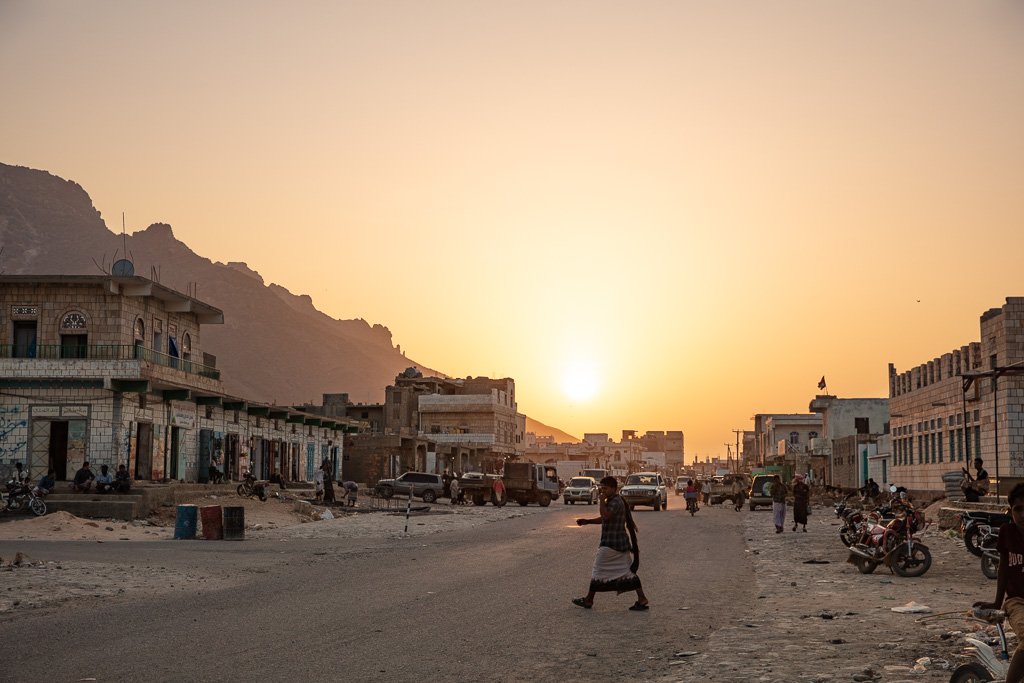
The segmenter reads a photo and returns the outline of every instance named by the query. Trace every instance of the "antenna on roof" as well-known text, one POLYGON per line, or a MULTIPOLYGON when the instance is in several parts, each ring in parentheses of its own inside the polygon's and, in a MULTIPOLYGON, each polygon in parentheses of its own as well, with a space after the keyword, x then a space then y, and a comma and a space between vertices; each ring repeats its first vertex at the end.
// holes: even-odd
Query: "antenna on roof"
MULTIPOLYGON (((116 277, 131 277, 135 274, 133 261, 127 258, 128 254, 126 243, 125 221, 124 212, 122 212, 122 235, 123 253, 124 257, 115 261, 112 265, 110 274, 116 277)), ((118 254, 115 250, 115 256, 118 254)))
MULTIPOLYGON (((4 247, 0 246, 0 259, 2 259, 2 255, 4 250, 4 247)), ((1 265, 0 267, 0 274, 4 274, 2 273, 4 272, 1 265)))

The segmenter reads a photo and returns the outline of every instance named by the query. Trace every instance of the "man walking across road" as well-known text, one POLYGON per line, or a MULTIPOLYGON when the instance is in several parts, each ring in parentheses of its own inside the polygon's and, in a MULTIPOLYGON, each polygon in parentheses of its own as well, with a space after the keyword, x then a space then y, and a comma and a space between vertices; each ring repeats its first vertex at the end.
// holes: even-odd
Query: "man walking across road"
POLYGON ((588 593, 585 597, 572 599, 573 604, 588 609, 592 608, 596 592, 614 591, 619 593, 635 590, 638 600, 628 609, 634 611, 646 611, 649 607, 649 601, 643 591, 640 579, 635 573, 639 566, 639 551, 636 539, 636 527, 626 503, 617 493, 618 483, 614 477, 608 476, 600 480, 599 517, 590 519, 580 518, 576 520, 577 525, 601 524, 602 531, 599 547, 595 559, 588 593))

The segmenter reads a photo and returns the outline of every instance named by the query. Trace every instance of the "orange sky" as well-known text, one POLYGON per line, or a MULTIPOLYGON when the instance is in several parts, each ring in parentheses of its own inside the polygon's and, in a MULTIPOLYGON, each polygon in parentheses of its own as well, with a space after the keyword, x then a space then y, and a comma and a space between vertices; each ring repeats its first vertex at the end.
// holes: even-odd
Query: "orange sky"
POLYGON ((1024 295, 1021 262, 1024 175, 1024 4, 1017 2, 596 2, 61 2, 0 2, 0 161, 44 169, 81 183, 115 231, 125 211, 130 232, 159 221, 171 223, 178 238, 211 260, 243 260, 270 281, 309 295, 329 315, 386 324, 410 357, 454 375, 513 376, 522 412, 571 432, 684 429, 688 457, 722 453, 755 412, 805 412, 823 373, 832 393, 848 397, 885 396, 887 362, 904 369, 978 338, 978 316, 1011 295, 1024 295), (572 393, 563 386, 570 369, 579 378, 572 393))

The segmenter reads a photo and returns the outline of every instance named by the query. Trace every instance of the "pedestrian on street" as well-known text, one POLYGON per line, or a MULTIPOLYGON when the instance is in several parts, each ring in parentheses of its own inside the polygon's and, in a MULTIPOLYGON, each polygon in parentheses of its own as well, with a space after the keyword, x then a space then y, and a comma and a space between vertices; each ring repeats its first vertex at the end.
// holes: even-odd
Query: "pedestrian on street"
POLYGON ((332 468, 329 460, 324 459, 321 466, 324 477, 324 487, 323 502, 332 504, 335 502, 335 498, 333 484, 332 468))
POLYGON ((358 486, 355 481, 347 480, 342 483, 342 486, 346 494, 346 501, 348 506, 352 507, 356 506, 358 491, 358 486))
POLYGON ((701 489, 702 497, 702 501, 704 505, 710 505, 711 487, 710 480, 706 479, 703 483, 701 489))
POLYGON ((793 506, 793 532, 797 531, 797 525, 803 525, 803 532, 807 531, 806 527, 810 502, 810 488, 806 482, 803 475, 798 474, 794 477, 793 490, 793 495, 794 499, 793 506))
POLYGON ((457 505, 459 502, 459 495, 460 493, 458 480, 454 478, 449 482, 450 505, 457 505))
MULTIPOLYGON (((1008 622, 1015 633, 1024 631, 1024 563, 1019 562, 1024 553, 1024 483, 1018 483, 1010 492, 1007 499, 1012 519, 1000 527, 997 545, 1000 556, 997 579, 996 597, 993 603, 977 602, 973 606, 988 609, 1003 609, 1006 613, 1008 622)), ((1005 681, 1018 683, 1024 679, 1024 651, 1019 644, 1010 661, 1005 681)))
POLYGON ((771 485, 771 495, 773 502, 773 511, 776 533, 781 533, 784 531, 786 504, 787 487, 782 481, 780 476, 777 473, 773 478, 771 485))
POLYGON ((740 511, 744 504, 746 491, 745 486, 741 478, 737 476, 733 481, 732 488, 734 507, 736 511, 740 511))
POLYGON ((643 591, 640 579, 636 574, 639 566, 639 550, 636 538, 636 527, 627 504, 617 493, 618 483, 614 477, 606 476, 600 480, 599 518, 577 518, 576 525, 601 524, 602 531, 598 551, 595 558, 588 594, 584 597, 572 599, 573 604, 588 609, 592 608, 596 592, 614 591, 619 593, 635 590, 638 600, 628 609, 632 611, 644 611, 649 609, 649 601, 643 591))

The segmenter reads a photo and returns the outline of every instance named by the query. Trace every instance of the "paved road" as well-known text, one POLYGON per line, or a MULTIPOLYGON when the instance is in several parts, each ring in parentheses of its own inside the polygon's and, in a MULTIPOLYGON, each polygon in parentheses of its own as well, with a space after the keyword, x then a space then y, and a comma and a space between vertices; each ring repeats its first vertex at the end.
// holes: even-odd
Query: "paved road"
MULTIPOLYGON (((672 673, 672 654, 703 642, 718 625, 742 615, 754 602, 752 564, 745 552, 741 514, 718 506, 689 517, 674 496, 669 512, 636 511, 642 554, 641 574, 653 608, 644 614, 627 611, 633 595, 600 594, 592 611, 573 606, 568 600, 585 592, 600 527, 575 527, 576 516, 596 516, 596 507, 554 505, 537 513, 461 531, 409 539, 295 540, 290 542, 97 544, 82 542, 17 542, 32 558, 157 564, 189 574, 200 568, 215 575, 231 574, 233 586, 209 590, 200 584, 172 595, 135 595, 19 614, 0 623, 5 662, 0 677, 26 681, 131 680, 192 681, 279 680, 283 679, 380 681, 449 680, 488 677, 504 680, 646 680, 672 673)), ((12 546, 0 543, 0 556, 12 546)))

